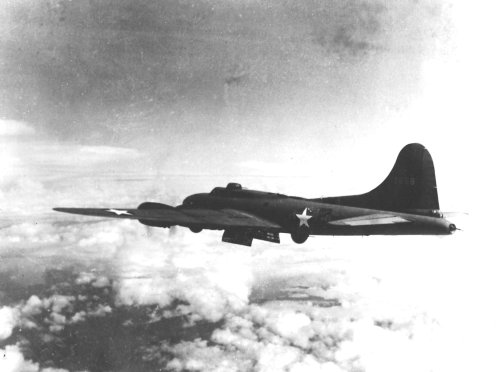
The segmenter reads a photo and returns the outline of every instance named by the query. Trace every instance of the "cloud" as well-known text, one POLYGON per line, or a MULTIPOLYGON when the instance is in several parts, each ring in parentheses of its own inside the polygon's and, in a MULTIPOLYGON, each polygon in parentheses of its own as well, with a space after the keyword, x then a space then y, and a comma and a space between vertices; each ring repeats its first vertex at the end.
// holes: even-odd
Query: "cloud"
POLYGON ((18 121, 12 120, 0 119, 0 139, 2 136, 9 137, 19 136, 26 135, 31 135, 35 133, 34 129, 26 123, 18 121))
POLYGON ((207 368, 210 358, 218 360, 230 370, 252 370, 250 365, 258 365, 259 371, 268 368, 298 370, 306 367, 330 370, 364 368, 394 370, 405 366, 405 361, 426 355, 421 361, 414 361, 415 368, 435 365, 439 360, 432 351, 440 329, 436 321, 447 314, 438 311, 439 295, 445 289, 437 287, 441 263, 448 258, 448 252, 442 245, 439 251, 421 244, 426 238, 409 240, 401 238, 391 240, 371 239, 366 249, 360 248, 358 239, 338 239, 335 249, 329 249, 331 240, 326 238, 312 239, 307 246, 289 245, 285 238, 283 245, 270 247, 258 241, 251 249, 219 243, 220 233, 208 231, 195 235, 181 228, 172 233, 162 229, 149 230, 134 222, 108 220, 103 222, 79 224, 43 224, 32 231, 24 226, 15 225, 8 229, 6 237, 22 236, 19 245, 33 244, 39 253, 47 246, 55 252, 68 251, 73 260, 103 257, 112 265, 107 274, 87 269, 74 274, 75 291, 42 297, 33 296, 18 306, 22 327, 38 327, 60 334, 65 327, 86 321, 88 317, 113 316, 115 307, 159 305, 155 320, 182 315, 186 325, 192 326, 201 321, 221 322, 208 340, 186 341, 180 346, 167 343, 153 353, 158 363, 176 368, 207 368), (389 358, 385 350, 397 350, 401 358, 389 358), (101 295, 111 290, 116 303, 101 295), (426 277, 421 275, 419 262, 426 265, 426 277), (400 243, 405 242, 406 250, 401 252, 400 243), (99 291, 98 300, 94 299, 93 291, 99 291))
POLYGON ((96 308, 92 310, 87 312, 87 315, 90 317, 102 317, 112 312, 112 308, 108 305, 106 305, 98 304, 96 308))
POLYGON ((452 254, 457 262, 461 262, 462 254, 455 241, 439 239, 440 247, 424 244, 434 239, 418 238, 370 239, 366 246, 360 245, 361 239, 337 239, 334 250, 330 245, 331 240, 324 238, 314 239, 306 246, 289 245, 285 238, 283 245, 270 247, 258 242, 250 249, 219 243, 220 232, 193 234, 182 228, 171 234, 161 229, 147 231, 141 225, 128 221, 106 221, 92 224, 55 225, 46 230, 47 236, 59 236, 60 240, 49 238, 40 240, 39 249, 45 246, 87 247, 90 257, 99 252, 113 265, 107 274, 87 269, 74 274, 75 291, 43 297, 33 296, 18 307, 21 327, 29 328, 27 320, 58 334, 70 325, 85 322, 88 317, 113 316, 116 305, 124 309, 157 305, 159 309, 151 321, 182 315, 186 326, 195 326, 203 321, 216 322, 215 330, 204 339, 173 343, 165 341, 157 348, 144 351, 143 357, 172 370, 215 370, 216 364, 233 371, 299 370, 340 371, 360 370, 389 371, 402 370, 417 371, 433 368, 438 371, 447 371, 445 360, 450 356, 448 344, 453 345, 446 333, 457 323, 443 323, 461 300, 450 295, 450 289, 464 284, 461 270, 448 271, 451 280, 442 278, 442 265, 452 254), (112 291, 117 303, 101 297, 96 301, 92 291, 112 291), (108 233, 98 234, 108 228, 117 239, 110 239, 108 233), (420 270, 425 266, 426 276, 420 270), (446 301, 441 294, 448 293, 446 301))
POLYGON ((25 360, 23 355, 18 345, 9 345, 4 348, 6 349, 0 349, 0 355, 3 355, 0 359, 0 370, 7 372, 38 372, 40 371, 38 363, 34 363, 28 360, 25 360))
POLYGON ((44 305, 44 301, 41 300, 38 296, 34 295, 32 295, 26 302, 22 308, 22 314, 25 316, 32 316, 40 314, 42 310, 45 306, 44 305))
MULTIPOLYGON (((66 201, 80 204, 92 202, 98 203, 109 202, 112 195, 118 204, 133 199, 135 206, 142 201, 144 189, 141 190, 142 197, 130 193, 130 185, 137 185, 121 181, 141 174, 144 170, 145 155, 137 149, 113 146, 92 146, 60 143, 42 136, 17 137, 14 141, 3 142, 0 135, 0 166, 2 173, 0 180, 0 207, 2 211, 1 219, 21 216, 47 214, 55 206, 66 201), (80 185, 81 192, 74 193, 75 184, 80 185), (95 177, 102 177, 96 189, 95 177), (137 172, 139 163, 141 171, 137 172)), ((20 128, 16 133, 25 133, 20 128)), ((150 184, 146 186, 151 190, 152 179, 150 184)))
POLYGON ((242 252, 231 252, 224 247, 214 243, 210 234, 194 236, 183 231, 167 237, 163 231, 154 231, 148 236, 142 237, 136 236, 128 240, 127 245, 118 250, 114 265, 119 279, 114 283, 121 303, 127 305, 137 304, 142 305, 157 304, 161 306, 168 306, 176 300, 187 302, 189 304, 178 308, 185 314, 191 313, 211 321, 216 321, 222 318, 226 312, 243 308, 247 303, 251 289, 252 275, 246 263, 250 256, 242 252))
POLYGON ((215 346, 208 346, 207 342, 199 339, 192 342, 182 342, 176 345, 171 346, 164 344, 162 346, 163 350, 172 354, 174 358, 165 363, 167 370, 178 371, 215 371, 219 370, 226 371, 244 371, 251 367, 251 361, 243 359, 242 357, 234 354, 228 359, 227 354, 222 348, 215 346))
POLYGON ((32 152, 23 155, 24 161, 31 166, 40 166, 58 168, 56 167, 68 168, 73 167, 88 171, 89 167, 95 167, 99 165, 110 165, 106 163, 113 163, 123 161, 132 161, 141 157, 141 153, 135 149, 119 147, 105 146, 93 146, 66 144, 60 144, 49 142, 37 142, 30 145, 32 152))
POLYGON ((60 295, 57 294, 43 300, 44 305, 47 309, 51 307, 53 312, 55 313, 59 313, 64 309, 70 306, 75 301, 75 297, 74 296, 70 296, 60 295))
POLYGON ((348 2, 339 1, 333 2, 324 2, 320 1, 314 4, 314 11, 318 14, 314 18, 314 23, 311 23, 315 40, 320 45, 330 52, 357 54, 380 48, 382 45, 387 48, 387 41, 383 38, 384 27, 388 21, 388 6, 381 2, 350 1, 348 2))
POLYGON ((414 326, 415 322, 408 325, 408 329, 397 331, 382 328, 376 325, 368 314, 359 311, 314 306, 306 301, 290 303, 273 301, 267 304, 259 305, 252 304, 237 315, 228 315, 223 326, 213 332, 210 345, 205 341, 198 340, 172 345, 164 343, 158 351, 150 350, 151 355, 162 355, 166 351, 175 358, 165 365, 173 370, 216 370, 215 366, 224 365, 230 370, 241 371, 289 371, 293 370, 332 371, 369 370, 374 371, 397 371, 402 369, 416 371, 431 369, 434 362, 421 356, 429 356, 432 348, 425 344, 424 338, 418 341, 412 339, 420 337, 414 326), (231 363, 243 360, 251 363, 231 363), (407 330, 412 330, 412 337, 408 334, 407 330))
POLYGON ((20 315, 18 309, 13 308, 6 306, 0 307, 0 340, 4 340, 10 337, 12 333, 13 328, 18 324, 20 315))
POLYGON ((383 52, 386 54, 393 51, 411 53, 417 50, 419 54, 424 54, 433 47, 426 41, 433 36, 438 38, 444 36, 445 32, 442 26, 445 16, 442 9, 444 5, 429 1, 414 2, 404 1, 366 1, 362 0, 346 1, 341 0, 333 1, 316 0, 303 3, 296 2, 286 10, 309 26, 312 41, 321 47, 333 57, 337 63, 353 62, 353 57, 358 58, 369 53, 383 52), (412 39, 411 45, 404 45, 405 41, 412 39))
MULTIPOLYGON (((336 250, 325 250, 325 240, 314 241, 306 246, 253 247, 252 252, 253 272, 253 299, 243 307, 224 309, 223 323, 214 330, 209 340, 197 340, 173 344, 166 342, 145 354, 170 370, 215 370, 215 365, 222 365, 229 370, 244 371, 287 370, 327 370, 338 371, 367 370, 375 371, 426 370, 448 371, 458 367, 453 358, 454 343, 450 338, 448 326, 443 323, 452 312, 460 311, 460 297, 450 297, 450 291, 457 284, 442 280, 442 262, 447 262, 451 254, 457 260, 457 241, 440 239, 440 247, 424 244, 433 239, 415 238, 372 239, 365 249, 350 240, 338 239, 336 250), (422 275, 422 267, 426 267, 426 274, 422 275), (400 249, 403 242, 406 249, 400 249), (442 293, 449 293, 445 299, 442 293)), ((462 277, 459 272, 447 272, 455 278, 462 277)), ((461 329, 460 321, 454 326, 461 329)))
POLYGON ((209 345, 206 340, 195 340, 191 342, 183 342, 173 345, 163 344, 158 348, 150 348, 147 357, 154 361, 159 357, 160 366, 162 359, 159 355, 171 354, 174 359, 164 360, 166 370, 179 371, 185 370, 194 371, 236 371, 241 372, 245 371, 272 372, 289 371, 294 370, 299 371, 310 367, 309 371, 327 371, 338 372, 342 370, 334 362, 320 361, 314 356, 305 354, 301 349, 281 343, 277 340, 265 341, 256 339, 244 345, 236 343, 236 338, 232 338, 232 343, 230 342, 231 336, 220 333, 214 339, 216 345, 209 345))
MULTIPOLYGON (((42 331, 47 329, 51 332, 61 332, 66 326, 85 321, 89 318, 106 316, 112 312, 112 308, 109 304, 109 290, 111 283, 107 277, 101 276, 95 282, 95 278, 91 281, 82 281, 81 278, 87 276, 85 272, 79 275, 75 281, 77 286, 70 291, 76 295, 64 295, 56 293, 49 296, 40 298, 36 295, 31 295, 27 301, 22 301, 11 307, 5 306, 0 309, 0 340, 6 339, 11 336, 13 328, 17 326, 21 329, 35 329, 42 331), (89 295, 81 295, 85 292, 89 295)), ((69 283, 57 283, 49 290, 54 291, 63 290, 68 293, 69 283)))
MULTIPOLYGON (((446 333, 461 323, 458 315, 450 322, 450 313, 464 314, 459 294, 453 292, 457 286, 466 288, 478 279, 464 278, 460 263, 468 262, 466 244, 458 235, 446 240, 433 237, 355 238, 313 238, 304 246, 291 245, 285 235, 281 246, 257 242, 251 249, 220 243, 220 232, 193 234, 182 228, 174 230, 148 229, 134 221, 94 221, 90 219, 68 220, 65 215, 61 220, 48 219, 38 224, 14 224, 0 231, 0 238, 11 248, 2 247, 2 253, 16 252, 31 257, 50 257, 49 265, 77 262, 86 268, 74 273, 73 281, 78 287, 73 291, 32 296, 19 307, 21 328, 54 333, 53 337, 63 337, 66 327, 81 325, 90 317, 113 317, 120 310, 144 309, 147 324, 177 317, 188 328, 209 324, 216 329, 197 341, 189 339, 176 343, 164 340, 159 347, 143 352, 145 358, 174 370, 209 370, 215 366, 210 360, 216 361, 229 370, 346 370, 421 370, 430 368, 445 372, 452 343, 446 333), (90 270, 101 261, 106 262, 107 271, 90 270), (391 356, 386 350, 397 350, 397 356, 391 356), (456 264, 449 267, 450 256, 456 264), (447 275, 443 277, 443 267, 447 267, 447 275)), ((139 327, 140 321, 134 318, 127 324, 131 327, 139 327)), ((38 258, 37 267, 43 262, 38 258)))
POLYGON ((88 272, 81 272, 78 276, 75 281, 76 284, 81 285, 85 284, 89 284, 95 281, 96 280, 96 276, 94 273, 88 272))
POLYGON ((17 142, 23 139, 25 135, 29 135, 35 132, 32 127, 25 123, 13 120, 0 119, 0 169, 2 170, 2 174, 0 178, 0 202, 2 199, 2 186, 10 181, 20 174, 18 167, 19 168, 22 164, 17 152, 17 142))
POLYGON ((342 369, 332 362, 327 362, 323 363, 319 362, 313 357, 309 355, 306 355, 301 362, 295 363, 290 367, 289 372, 341 372, 342 369))
POLYGON ((95 274, 91 272, 81 272, 78 276, 75 281, 76 284, 80 285, 91 284, 93 287, 98 288, 102 288, 110 286, 111 284, 110 279, 105 276, 101 276, 103 275, 98 276, 95 274))
POLYGON ((68 370, 64 369, 50 367, 44 368, 40 368, 39 364, 35 363, 30 360, 26 360, 18 344, 13 345, 7 345, 4 349, 0 349, 0 370, 3 372, 69 372, 68 370))

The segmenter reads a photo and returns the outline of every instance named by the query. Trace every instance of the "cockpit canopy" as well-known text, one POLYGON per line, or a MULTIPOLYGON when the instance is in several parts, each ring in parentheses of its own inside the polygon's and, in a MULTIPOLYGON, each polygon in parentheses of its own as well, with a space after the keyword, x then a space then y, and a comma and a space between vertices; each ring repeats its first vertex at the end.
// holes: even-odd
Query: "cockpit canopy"
POLYGON ((232 182, 227 184, 226 189, 232 191, 238 190, 242 190, 242 188, 241 184, 237 183, 234 183, 232 182))

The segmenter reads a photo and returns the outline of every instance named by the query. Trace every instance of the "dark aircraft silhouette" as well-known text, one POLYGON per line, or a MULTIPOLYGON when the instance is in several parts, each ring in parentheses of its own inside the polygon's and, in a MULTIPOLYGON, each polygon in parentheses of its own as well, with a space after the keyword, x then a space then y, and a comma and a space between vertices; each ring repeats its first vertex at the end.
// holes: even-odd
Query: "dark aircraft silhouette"
POLYGON ((165 228, 177 225, 188 227, 194 232, 199 232, 205 229, 224 230, 222 241, 237 244, 251 246, 253 238, 276 243, 280 242, 279 233, 289 233, 295 243, 304 243, 310 235, 445 235, 453 233, 457 227, 445 219, 440 211, 433 162, 428 150, 420 144, 409 144, 402 149, 393 168, 385 180, 377 187, 366 194, 309 199, 274 193, 243 189, 239 183, 230 183, 225 187, 216 187, 209 193, 194 194, 186 198, 181 205, 174 207, 160 203, 146 202, 139 205, 137 209, 117 208, 102 209, 88 208, 54 208, 55 211, 93 216, 135 219, 145 225, 165 228))

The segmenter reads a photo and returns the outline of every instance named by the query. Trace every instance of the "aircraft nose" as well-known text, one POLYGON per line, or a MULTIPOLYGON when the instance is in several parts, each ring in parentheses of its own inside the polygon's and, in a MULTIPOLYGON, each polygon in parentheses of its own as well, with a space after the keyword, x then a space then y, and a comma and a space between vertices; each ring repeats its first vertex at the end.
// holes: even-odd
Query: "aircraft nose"
POLYGON ((452 223, 450 224, 449 225, 449 230, 450 234, 456 231, 457 229, 456 225, 452 223))

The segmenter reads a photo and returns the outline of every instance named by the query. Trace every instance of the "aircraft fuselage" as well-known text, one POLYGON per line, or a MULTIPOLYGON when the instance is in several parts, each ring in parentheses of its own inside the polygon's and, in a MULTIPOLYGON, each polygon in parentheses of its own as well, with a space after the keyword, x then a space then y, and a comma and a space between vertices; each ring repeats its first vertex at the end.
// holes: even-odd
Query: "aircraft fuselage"
MULTIPOLYGON (((299 228, 308 228, 309 235, 446 235, 454 232, 454 225, 444 218, 418 215, 412 213, 390 212, 391 214, 411 221, 411 223, 401 224, 380 224, 356 226, 349 226, 333 225, 328 222, 333 221, 387 212, 377 210, 330 204, 318 202, 317 199, 309 199, 249 190, 241 190, 228 195, 212 195, 212 193, 203 193, 191 195, 177 208, 185 210, 192 208, 229 209, 244 211, 283 226, 278 232, 292 233, 299 228), (233 195, 241 192, 241 196, 233 195), (298 215, 306 217, 301 219, 298 215)), ((203 228, 211 228, 206 226, 199 226, 203 228)))

